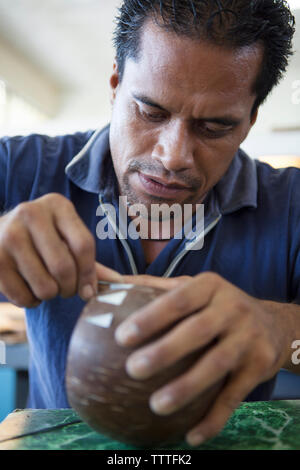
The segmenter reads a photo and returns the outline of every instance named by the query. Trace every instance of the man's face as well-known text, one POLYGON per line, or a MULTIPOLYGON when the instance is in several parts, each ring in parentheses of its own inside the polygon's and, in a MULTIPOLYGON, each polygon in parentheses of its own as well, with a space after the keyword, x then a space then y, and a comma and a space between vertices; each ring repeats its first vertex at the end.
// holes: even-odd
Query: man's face
POLYGON ((144 27, 141 40, 141 51, 137 61, 127 59, 123 78, 120 84, 116 64, 111 79, 113 109, 110 132, 111 153, 119 185, 121 195, 126 196, 131 204, 142 203, 150 209, 150 204, 201 203, 210 189, 223 177, 240 145, 247 135, 257 116, 251 118, 251 111, 256 98, 251 91, 262 60, 262 51, 258 46, 236 51, 231 51, 207 43, 196 41, 167 32, 150 21, 144 27))

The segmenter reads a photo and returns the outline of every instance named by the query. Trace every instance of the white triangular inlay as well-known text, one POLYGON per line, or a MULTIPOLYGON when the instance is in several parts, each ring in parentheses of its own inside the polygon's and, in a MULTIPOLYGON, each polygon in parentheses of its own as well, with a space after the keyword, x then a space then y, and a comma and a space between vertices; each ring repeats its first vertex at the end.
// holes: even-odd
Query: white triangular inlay
POLYGON ((117 290, 124 289, 128 290, 133 288, 134 286, 134 284, 111 284, 110 287, 111 290, 117 290))
POLYGON ((104 314, 92 317, 87 318, 87 322, 103 328, 108 328, 111 326, 114 316, 114 314, 112 313, 106 313, 108 314, 104 314))
POLYGON ((121 305, 125 299, 128 293, 129 292, 123 291, 119 292, 116 292, 108 294, 101 295, 97 297, 97 299, 98 301, 115 305, 121 305))

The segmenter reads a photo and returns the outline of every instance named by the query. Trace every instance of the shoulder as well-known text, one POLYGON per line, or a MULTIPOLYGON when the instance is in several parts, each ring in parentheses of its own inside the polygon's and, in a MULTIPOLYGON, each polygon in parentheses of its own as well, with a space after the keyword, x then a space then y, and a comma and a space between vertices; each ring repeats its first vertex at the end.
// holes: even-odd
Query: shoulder
POLYGON ((7 210, 14 207, 22 201, 34 199, 50 192, 59 192, 63 194, 67 194, 68 184, 65 174, 65 167, 81 150, 90 138, 94 131, 89 131, 53 137, 39 134, 33 134, 26 136, 4 137, 0 139, 0 211, 7 210))
POLYGON ((4 137, 0 139, 0 154, 5 154, 7 158, 15 159, 20 157, 24 161, 28 156, 31 160, 36 160, 40 157, 63 155, 65 161, 73 158, 75 154, 81 150, 93 133, 93 131, 88 131, 86 132, 79 132, 72 134, 57 136, 50 136, 39 134, 33 134, 25 136, 4 137))
POLYGON ((282 230, 285 226, 291 233, 300 232, 300 169, 295 167, 291 167, 276 169, 265 163, 256 161, 258 187, 257 199, 258 207, 258 212, 263 215, 264 221, 273 224, 277 224, 278 230, 282 230))
POLYGON ((295 167, 290 167, 277 169, 272 167, 268 164, 257 160, 255 160, 257 171, 258 189, 262 197, 275 200, 284 198, 286 202, 293 203, 291 202, 298 201, 299 206, 300 190, 300 169, 295 167))
POLYGON ((259 160, 254 160, 257 168, 258 176, 261 181, 273 182, 275 183, 279 181, 290 180, 288 181, 298 180, 300 177, 300 169, 295 167, 275 168, 270 165, 269 164, 259 160))

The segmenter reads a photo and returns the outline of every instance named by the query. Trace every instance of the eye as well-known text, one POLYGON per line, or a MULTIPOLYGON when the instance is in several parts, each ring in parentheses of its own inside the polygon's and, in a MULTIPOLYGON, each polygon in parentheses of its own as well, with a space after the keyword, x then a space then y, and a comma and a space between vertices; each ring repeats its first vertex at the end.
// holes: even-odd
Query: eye
POLYGON ((165 118, 165 116, 161 113, 150 113, 143 111, 142 110, 141 114, 144 118, 150 121, 155 122, 159 122, 165 118))
POLYGON ((220 138, 226 135, 233 130, 233 126, 231 125, 226 125, 215 123, 199 122, 195 124, 195 131, 199 134, 204 135, 208 137, 215 138, 220 138))
POLYGON ((160 122, 166 119, 166 113, 165 113, 160 110, 155 111, 155 109, 150 107, 149 108, 151 109, 142 108, 138 106, 137 105, 138 113, 143 120, 150 122, 160 122))

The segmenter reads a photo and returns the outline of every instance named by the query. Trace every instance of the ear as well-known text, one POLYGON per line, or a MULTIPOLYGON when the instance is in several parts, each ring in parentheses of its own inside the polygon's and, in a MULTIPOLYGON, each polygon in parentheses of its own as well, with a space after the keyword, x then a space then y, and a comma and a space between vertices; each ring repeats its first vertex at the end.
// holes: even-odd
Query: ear
POLYGON ((259 108, 257 108, 255 112, 251 117, 250 124, 251 122, 251 126, 252 128, 255 123, 256 123, 258 115, 259 108))
POLYGON ((113 104, 115 100, 118 88, 120 83, 119 80, 119 75, 117 63, 116 59, 115 58, 113 65, 113 71, 109 81, 110 85, 110 98, 111 104, 113 104))
POLYGON ((256 122, 258 116, 258 112, 259 108, 258 107, 253 115, 251 115, 250 124, 241 142, 241 143, 244 142, 248 135, 250 131, 256 122))

